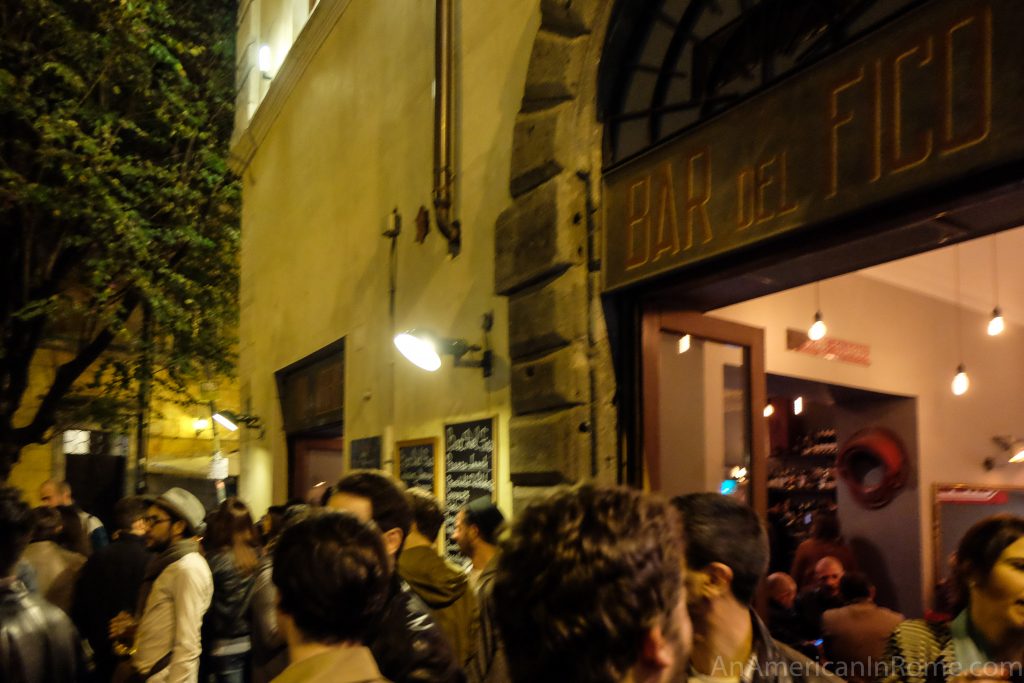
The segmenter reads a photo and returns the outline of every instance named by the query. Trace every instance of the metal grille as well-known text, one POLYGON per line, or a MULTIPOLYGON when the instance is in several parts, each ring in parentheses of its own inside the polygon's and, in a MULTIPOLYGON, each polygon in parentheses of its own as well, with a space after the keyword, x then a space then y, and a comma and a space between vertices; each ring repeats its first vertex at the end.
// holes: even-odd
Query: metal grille
POLYGON ((599 106, 605 125, 605 166, 612 167, 752 96, 795 71, 817 61, 896 16, 928 0, 619 0, 607 35, 599 76, 599 106))

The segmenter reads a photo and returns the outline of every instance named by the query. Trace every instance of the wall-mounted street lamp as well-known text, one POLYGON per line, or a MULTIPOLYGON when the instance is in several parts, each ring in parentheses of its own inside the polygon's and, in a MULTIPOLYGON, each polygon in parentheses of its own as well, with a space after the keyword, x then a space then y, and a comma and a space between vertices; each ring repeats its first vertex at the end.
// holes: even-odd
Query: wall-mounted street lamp
POLYGON ((463 367, 482 368, 484 378, 492 376, 492 353, 487 342, 487 335, 493 324, 493 314, 487 313, 484 317, 483 327, 485 340, 483 346, 471 343, 464 339, 445 338, 428 331, 416 329, 407 330, 396 335, 393 340, 396 347, 408 360, 418 367, 433 372, 441 367, 441 355, 453 355, 455 367, 463 367))
POLYGON ((254 415, 233 413, 232 411, 221 410, 213 413, 212 418, 220 425, 232 432, 237 431, 240 425, 250 429, 256 429, 260 430, 262 439, 263 427, 260 418, 254 415))
POLYGON ((268 80, 272 78, 271 71, 273 66, 272 61, 272 54, 271 47, 267 44, 262 44, 258 49, 257 56, 258 68, 263 78, 268 80))

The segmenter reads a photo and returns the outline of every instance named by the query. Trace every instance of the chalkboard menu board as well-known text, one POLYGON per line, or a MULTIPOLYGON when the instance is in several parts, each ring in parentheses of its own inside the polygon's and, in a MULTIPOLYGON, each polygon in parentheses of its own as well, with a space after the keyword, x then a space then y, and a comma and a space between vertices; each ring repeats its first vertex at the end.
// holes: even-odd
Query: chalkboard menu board
POLYGON ((436 438, 427 438, 414 440, 400 441, 396 443, 395 474, 409 488, 416 487, 423 488, 437 495, 438 491, 439 457, 436 438))
POLYGON ((381 450, 382 438, 378 436, 356 439, 352 439, 350 446, 350 469, 381 469, 381 450))
POLYGON ((495 450, 494 418, 445 425, 446 503, 447 511, 445 527, 446 553, 451 559, 463 560, 456 545, 451 539, 458 511, 468 503, 480 497, 494 498, 494 460, 495 450))

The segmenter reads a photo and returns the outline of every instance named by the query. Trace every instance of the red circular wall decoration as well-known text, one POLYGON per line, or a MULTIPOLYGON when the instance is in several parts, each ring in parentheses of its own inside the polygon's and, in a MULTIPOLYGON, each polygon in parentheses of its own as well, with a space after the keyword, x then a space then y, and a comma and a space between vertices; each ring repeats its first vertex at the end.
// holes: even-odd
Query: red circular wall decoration
POLYGON ((906 484, 909 466, 906 451, 899 437, 893 431, 880 427, 872 427, 857 432, 847 440, 841 449, 837 462, 837 469, 840 477, 846 484, 853 497, 863 508, 874 509, 883 507, 892 501, 898 491, 906 484))

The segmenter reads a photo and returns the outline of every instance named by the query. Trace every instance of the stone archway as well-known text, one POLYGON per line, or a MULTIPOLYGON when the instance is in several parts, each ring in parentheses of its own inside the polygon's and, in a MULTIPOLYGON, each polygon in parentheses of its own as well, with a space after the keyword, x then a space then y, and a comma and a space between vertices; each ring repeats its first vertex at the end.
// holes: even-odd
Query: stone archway
POLYGON ((602 129, 596 114, 597 76, 604 36, 614 5, 613 0, 541 0, 541 24, 533 46, 521 107, 514 129, 510 189, 514 201, 496 223, 495 290, 509 299, 512 417, 510 427, 510 474, 517 504, 551 485, 588 479, 613 484, 617 479, 615 379, 600 297, 600 186, 602 129))

